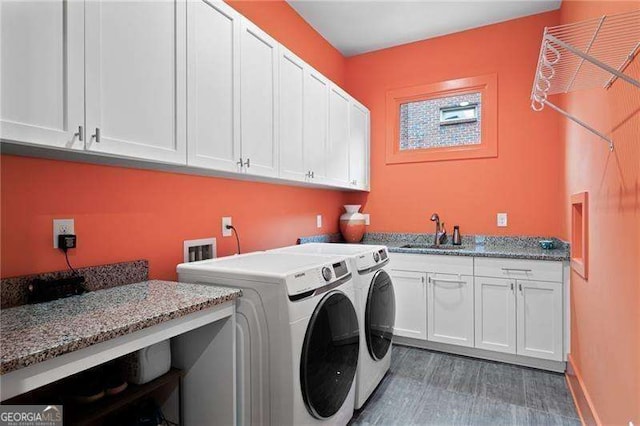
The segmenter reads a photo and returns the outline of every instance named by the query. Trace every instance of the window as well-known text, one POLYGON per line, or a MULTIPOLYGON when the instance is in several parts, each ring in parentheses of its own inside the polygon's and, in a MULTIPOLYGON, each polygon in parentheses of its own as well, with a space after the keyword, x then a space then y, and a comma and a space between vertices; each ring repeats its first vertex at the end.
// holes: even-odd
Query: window
POLYGON ((472 94, 431 99, 404 103, 400 105, 400 150, 430 148, 477 144, 481 143, 480 122, 478 118, 478 112, 481 102, 481 94, 477 92, 472 94))
POLYGON ((497 156, 497 118, 496 93, 497 79, 495 75, 489 75, 448 81, 427 85, 388 91, 387 97, 387 164, 397 163, 492 157, 497 156))
MULTIPOLYGON (((480 93, 476 94, 472 94, 467 97, 462 97, 464 99, 458 106, 448 107, 440 107, 440 126, 452 124, 474 123, 478 121, 478 112, 480 100, 480 93), (465 99, 472 99, 472 103, 465 99)), ((473 130, 479 133, 479 126, 473 126, 476 128, 473 130)), ((458 99, 454 100, 450 98, 445 98, 455 103, 458 99)))

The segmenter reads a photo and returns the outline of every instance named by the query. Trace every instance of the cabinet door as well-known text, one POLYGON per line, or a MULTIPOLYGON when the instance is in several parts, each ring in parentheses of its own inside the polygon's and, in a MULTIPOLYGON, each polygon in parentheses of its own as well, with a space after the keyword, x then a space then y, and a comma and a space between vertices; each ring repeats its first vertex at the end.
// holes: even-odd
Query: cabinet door
POLYGON ((277 81, 278 43, 257 27, 247 20, 243 18, 241 33, 241 71, 240 75, 241 97, 241 143, 242 157, 245 162, 244 171, 251 174, 266 176, 276 176, 278 171, 277 164, 277 137, 276 133, 277 121, 277 81))
POLYGON ((474 325, 473 280, 471 276, 443 274, 429 274, 428 279, 428 340, 437 342, 474 347, 474 325))
POLYGON ((515 280, 493 278, 475 277, 474 281, 475 299, 475 348, 491 350, 508 353, 516 354, 516 311, 515 280))
POLYGON ((187 103, 188 107, 188 156, 187 161, 189 165, 227 171, 241 171, 238 163, 240 159, 240 87, 239 82, 240 60, 239 50, 240 24, 240 15, 223 2, 215 1, 194 0, 187 3, 187 36, 188 56, 187 69, 188 91, 187 103))
POLYGON ((517 280, 517 354, 522 355, 558 361, 563 359, 562 347, 563 337, 562 283, 522 280, 517 280))
POLYGON ((86 100, 87 146, 90 150, 109 154, 154 160, 162 162, 186 164, 186 3, 181 0, 155 2, 137 1, 86 1, 86 100))
POLYGON ((4 140, 75 149, 84 149, 84 142, 80 140, 79 128, 84 126, 84 2, 50 1, 2 1, 0 5, 0 94, 0 138, 4 140))
POLYGON ((363 106, 351 99, 350 108, 350 129, 349 152, 349 177, 350 187, 360 189, 369 190, 368 176, 369 164, 369 126, 370 120, 369 111, 363 106))
POLYGON ((348 95, 338 87, 332 85, 329 90, 329 129, 327 145, 327 149, 325 157, 326 163, 326 182, 332 185, 339 186, 348 186, 349 180, 349 137, 350 133, 349 120, 350 113, 349 108, 350 100, 348 95))
POLYGON ((423 340, 427 339, 427 308, 426 277, 426 273, 391 270, 390 274, 393 284, 395 296, 396 316, 394 330, 394 335, 423 340))
POLYGON ((328 125, 328 114, 329 82, 320 74, 309 68, 305 76, 304 117, 304 147, 305 169, 313 173, 314 178, 310 180, 322 181, 326 175, 325 162, 328 125))
POLYGON ((280 177, 297 180, 305 180, 308 170, 305 169, 303 148, 304 130, 304 100, 305 66, 304 62, 281 46, 280 50, 279 73, 279 147, 280 159, 279 163, 280 177))

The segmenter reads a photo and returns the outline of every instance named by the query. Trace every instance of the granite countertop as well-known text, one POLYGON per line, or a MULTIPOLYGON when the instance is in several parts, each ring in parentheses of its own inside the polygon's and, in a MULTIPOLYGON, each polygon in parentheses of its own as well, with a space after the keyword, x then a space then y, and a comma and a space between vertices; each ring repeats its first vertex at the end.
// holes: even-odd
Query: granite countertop
POLYGON ((494 257, 518 259, 564 261, 569 259, 569 245, 559 239, 544 237, 522 237, 472 236, 463 237, 462 244, 459 248, 452 246, 450 241, 443 245, 443 249, 423 248, 402 248, 407 244, 432 245, 434 241, 434 234, 413 234, 375 233, 367 234, 363 242, 365 244, 382 244, 387 246, 390 252, 402 253, 483 257, 494 257), (554 240, 556 249, 542 249, 538 242, 545 239, 554 240))
MULTIPOLYGON (((430 246, 434 241, 434 234, 384 233, 366 233, 361 244, 369 244, 384 245, 388 247, 389 252, 398 253, 483 257, 557 261, 568 261, 570 257, 570 249, 569 244, 556 238, 548 237, 513 236, 484 236, 476 235, 462 237, 462 245, 455 248, 451 244, 451 235, 449 241, 443 245, 444 249, 422 248, 406 248, 401 246, 409 244, 430 246), (542 249, 539 244, 539 240, 554 240, 556 249, 542 249)), ((338 234, 330 234, 300 238, 298 243, 319 242, 343 242, 338 234)))
POLYGON ((0 375, 133 332, 227 302, 241 296, 241 291, 237 289, 202 285, 152 280, 86 293, 81 295, 38 304, 21 306, 0 310, 0 375))

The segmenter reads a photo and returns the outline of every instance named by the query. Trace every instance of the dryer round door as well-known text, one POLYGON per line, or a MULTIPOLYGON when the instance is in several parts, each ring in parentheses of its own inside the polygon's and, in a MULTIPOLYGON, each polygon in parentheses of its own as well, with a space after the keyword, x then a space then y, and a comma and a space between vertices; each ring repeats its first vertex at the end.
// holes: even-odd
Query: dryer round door
POLYGON ((318 304, 309 321, 303 345, 300 366, 300 378, 303 399, 308 410, 314 418, 325 419, 330 417, 340 410, 349 393, 356 373, 359 349, 359 332, 357 316, 353 304, 345 294, 337 290, 326 295, 318 304))
POLYGON ((387 353, 391 345, 395 320, 395 298, 393 284, 389 275, 383 270, 379 270, 374 276, 370 285, 366 303, 365 316, 365 334, 369 353, 374 360, 381 360, 387 353))

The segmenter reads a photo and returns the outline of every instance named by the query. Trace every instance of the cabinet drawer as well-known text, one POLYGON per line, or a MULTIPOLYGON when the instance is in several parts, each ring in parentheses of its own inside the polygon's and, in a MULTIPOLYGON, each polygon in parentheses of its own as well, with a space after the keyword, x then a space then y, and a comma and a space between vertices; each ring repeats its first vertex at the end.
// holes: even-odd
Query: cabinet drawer
POLYGON ((393 270, 412 271, 452 274, 473 275, 473 258, 469 257, 445 255, 437 255, 398 253, 389 253, 390 263, 389 268, 393 270))
POLYGON ((545 281, 562 282, 563 278, 563 267, 562 262, 511 259, 497 258, 475 258, 474 271, 475 276, 521 279, 545 281))

